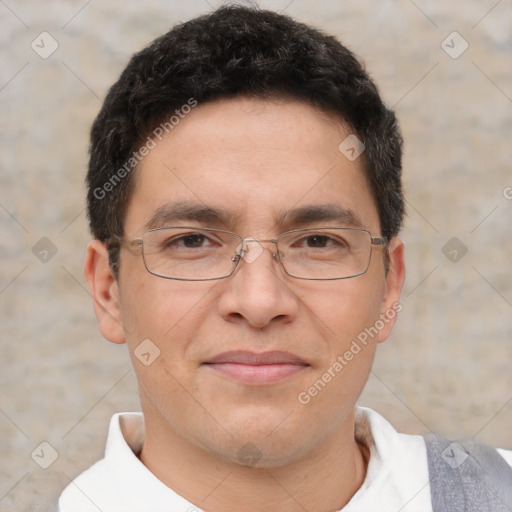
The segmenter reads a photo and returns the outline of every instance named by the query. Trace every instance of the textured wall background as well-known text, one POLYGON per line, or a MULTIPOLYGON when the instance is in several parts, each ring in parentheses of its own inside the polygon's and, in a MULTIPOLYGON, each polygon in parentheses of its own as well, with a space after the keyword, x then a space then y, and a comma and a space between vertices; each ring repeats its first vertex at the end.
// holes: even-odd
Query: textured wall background
MULTIPOLYGON (((260 5, 285 12, 337 35, 365 61, 388 104, 396 108, 406 141, 404 171, 409 213, 403 234, 407 248, 408 274, 400 319, 391 339, 380 347, 374 371, 361 401, 386 415, 403 432, 425 432, 432 429, 454 437, 472 436, 512 449, 512 276, 511 272, 512 238, 512 1, 371 0, 334 2, 327 0, 267 0, 260 5)), ((82 272, 84 249, 89 238, 84 211, 84 176, 87 159, 88 130, 109 85, 116 79, 132 53, 177 22, 210 11, 220 0, 84 1, 30 1, 0 0, 1 41, 0 100, 1 111, 0 188, 0 356, 0 511, 51 511, 63 486, 102 455, 109 417, 116 411, 138 409, 136 386, 125 347, 111 345, 100 338, 82 272)))

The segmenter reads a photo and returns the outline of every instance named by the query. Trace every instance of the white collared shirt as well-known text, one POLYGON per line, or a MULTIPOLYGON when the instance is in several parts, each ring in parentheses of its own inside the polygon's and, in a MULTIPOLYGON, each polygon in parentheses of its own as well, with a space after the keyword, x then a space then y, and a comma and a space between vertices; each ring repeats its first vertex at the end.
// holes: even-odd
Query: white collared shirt
MULTIPOLYGON (((59 512, 200 512, 200 505, 195 506, 168 487, 149 471, 138 458, 144 439, 144 421, 142 413, 118 413, 111 418, 105 457, 75 479, 63 492, 59 501, 59 512)), ((361 487, 342 510, 346 512, 432 512, 426 447, 422 436, 400 434, 381 416, 371 409, 358 407, 356 417, 356 438, 370 448, 370 457, 366 477, 361 487)), ((512 466, 512 451, 498 450, 508 464, 512 466)))

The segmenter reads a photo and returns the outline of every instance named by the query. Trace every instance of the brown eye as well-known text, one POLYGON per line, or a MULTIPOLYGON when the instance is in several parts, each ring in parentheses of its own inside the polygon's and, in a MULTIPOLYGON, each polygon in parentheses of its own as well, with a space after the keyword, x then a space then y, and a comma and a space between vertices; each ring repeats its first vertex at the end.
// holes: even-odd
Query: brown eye
POLYGON ((204 242, 208 239, 204 235, 200 234, 189 234, 191 235, 182 236, 177 242, 184 246, 188 248, 195 248, 202 247, 204 242))
POLYGON ((310 247, 316 248, 320 248, 324 247, 329 243, 330 239, 328 236, 315 234, 317 235, 312 235, 307 237, 306 240, 307 246, 310 247))

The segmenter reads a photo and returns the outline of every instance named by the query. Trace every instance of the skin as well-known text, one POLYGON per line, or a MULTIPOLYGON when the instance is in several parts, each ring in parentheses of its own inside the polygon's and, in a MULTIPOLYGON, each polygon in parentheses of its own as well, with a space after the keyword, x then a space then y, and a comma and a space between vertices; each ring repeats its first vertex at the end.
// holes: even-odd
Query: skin
MULTIPOLYGON (((355 278, 329 281, 304 281, 287 276, 272 256, 273 244, 262 243, 263 252, 253 263, 242 261, 231 278, 214 281, 192 282, 162 279, 147 272, 138 248, 122 248, 118 280, 110 270, 105 245, 96 240, 89 243, 84 271, 90 287, 101 332, 111 342, 128 344, 137 378, 146 425, 146 438, 139 458, 158 478, 197 506, 208 511, 246 510, 257 511, 328 511, 341 509, 364 482, 368 452, 354 440, 355 404, 368 378, 377 344, 387 338, 393 326, 393 319, 305 406, 296 397, 312 385, 346 351, 360 332, 372 325, 399 300, 405 276, 403 241, 397 237, 389 242, 390 269, 386 274, 383 262, 384 247, 374 246, 368 272, 355 278), (285 350, 300 357, 309 365, 291 377, 265 385, 248 385, 220 374, 202 363, 228 350, 285 350), (149 338, 160 350, 160 356, 147 367, 132 355, 142 340, 149 338), (256 452, 252 460, 241 462, 239 453, 256 452)), ((212 226, 256 238, 270 239, 289 229, 316 226, 277 223, 279 214, 304 206, 332 204, 353 211, 374 237, 381 236, 377 208, 363 173, 361 157, 351 163, 337 148, 350 132, 342 122, 298 101, 239 98, 199 105, 152 150, 138 168, 136 185, 125 217, 125 238, 142 237, 146 224, 159 207, 182 200, 229 211, 224 223, 212 226)), ((190 221, 175 221, 174 225, 188 225, 190 221)))

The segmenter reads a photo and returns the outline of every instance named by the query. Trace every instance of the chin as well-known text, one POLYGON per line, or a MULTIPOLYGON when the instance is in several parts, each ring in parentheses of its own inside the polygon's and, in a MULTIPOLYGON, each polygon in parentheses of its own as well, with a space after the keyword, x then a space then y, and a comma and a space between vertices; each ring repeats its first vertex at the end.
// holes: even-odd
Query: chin
POLYGON ((223 424, 231 436, 224 436, 220 442, 215 442, 209 447, 216 455, 248 468, 274 468, 281 467, 294 462, 308 454, 308 446, 325 437, 319 432, 308 432, 304 430, 304 424, 287 411, 281 409, 278 414, 264 414, 261 410, 242 418, 238 417, 238 421, 223 424))

